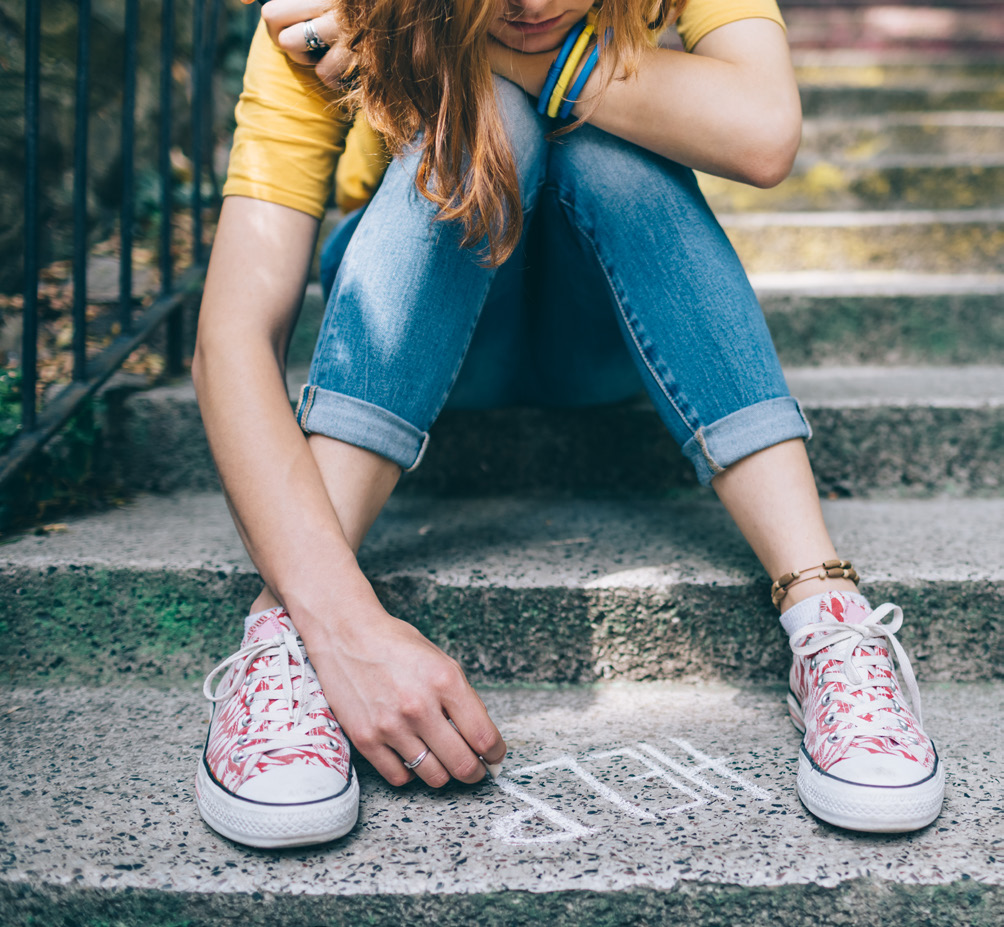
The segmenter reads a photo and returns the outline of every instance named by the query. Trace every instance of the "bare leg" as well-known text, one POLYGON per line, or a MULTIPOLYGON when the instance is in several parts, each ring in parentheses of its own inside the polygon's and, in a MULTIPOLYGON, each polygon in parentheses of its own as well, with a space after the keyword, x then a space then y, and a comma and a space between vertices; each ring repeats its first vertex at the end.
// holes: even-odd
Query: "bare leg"
MULTIPOLYGON (((803 441, 797 439, 780 443, 744 458, 713 479, 712 485, 724 505, 749 543, 772 580, 792 570, 799 570, 838 556, 823 520, 818 494, 803 441)), ((815 579, 792 586, 781 607, 787 608, 808 597, 828 590, 856 592, 856 586, 847 579, 815 579)))
MULTIPOLYGON (((349 546, 357 553, 364 538, 395 487, 401 472, 400 467, 385 458, 370 451, 321 435, 310 435, 308 445, 320 471, 324 485, 349 546)), ((266 585, 251 606, 252 613, 281 604, 266 585)))

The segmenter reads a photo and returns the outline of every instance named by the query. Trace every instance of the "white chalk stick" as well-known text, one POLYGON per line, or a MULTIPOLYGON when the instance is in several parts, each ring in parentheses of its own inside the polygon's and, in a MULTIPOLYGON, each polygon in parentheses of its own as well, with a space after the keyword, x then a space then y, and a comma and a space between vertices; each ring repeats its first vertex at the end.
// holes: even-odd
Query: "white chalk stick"
POLYGON ((502 767, 502 763, 491 764, 481 758, 486 768, 493 779, 497 779, 501 775, 502 767))

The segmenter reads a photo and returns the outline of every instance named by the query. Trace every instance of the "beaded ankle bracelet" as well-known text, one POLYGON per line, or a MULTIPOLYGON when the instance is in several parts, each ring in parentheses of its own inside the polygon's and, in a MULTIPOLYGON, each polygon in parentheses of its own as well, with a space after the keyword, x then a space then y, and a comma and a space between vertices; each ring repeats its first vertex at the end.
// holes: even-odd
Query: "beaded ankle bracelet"
POLYGON ((780 612, 782 602, 791 588, 800 583, 816 579, 822 580, 828 578, 846 578, 857 584, 859 580, 859 575, 852 565, 850 561, 835 559, 825 561, 819 565, 788 573, 783 575, 772 584, 771 591, 771 600, 780 612), (810 571, 819 570, 809 575, 803 575, 810 571))

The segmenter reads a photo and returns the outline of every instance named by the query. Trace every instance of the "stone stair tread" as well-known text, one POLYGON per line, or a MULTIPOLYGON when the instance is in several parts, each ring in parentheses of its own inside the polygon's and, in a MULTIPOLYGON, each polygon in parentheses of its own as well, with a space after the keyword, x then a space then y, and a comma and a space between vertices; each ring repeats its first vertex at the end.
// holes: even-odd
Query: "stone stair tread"
POLYGON ((871 228, 883 226, 907 226, 997 224, 1004 223, 1004 208, 969 208, 963 209, 912 209, 813 211, 755 212, 718 214, 718 219, 725 228, 759 229, 777 227, 834 228, 871 228))
POLYGON ((927 274, 892 270, 844 272, 824 271, 802 271, 750 274, 750 281, 760 298, 784 295, 812 297, 827 296, 871 297, 876 296, 903 296, 916 297, 940 295, 1004 295, 1004 273, 927 274))
POLYGON ((355 923, 534 924, 668 923, 653 914, 659 904, 688 904, 688 924, 767 923, 781 912, 792 925, 814 924, 851 910, 874 912, 876 894, 882 895, 883 918, 911 927, 960 916, 958 887, 965 890, 966 924, 990 925, 1002 906, 1000 783, 1004 762, 998 716, 1004 683, 923 685, 925 724, 937 743, 947 774, 946 810, 932 826, 908 836, 857 835, 822 824, 805 812, 794 791, 798 735, 789 724, 781 687, 645 683, 556 689, 486 688, 481 693, 511 749, 499 781, 432 792, 419 784, 393 790, 361 763, 361 821, 348 837, 323 847, 278 852, 251 850, 218 837, 199 819, 194 800, 194 773, 206 729, 206 703, 195 687, 166 691, 133 686, 110 688, 15 688, 5 691, 6 719, 0 730, 7 799, 0 839, 0 906, 6 924, 59 923, 68 908, 81 923, 92 911, 125 927, 183 914, 185 924, 355 923))
POLYGON ((749 273, 819 270, 842 271, 883 270, 904 270, 925 273, 998 273, 1004 260, 1004 208, 942 209, 892 209, 877 211, 842 210, 734 212, 717 216, 749 273))
POLYGON ((795 163, 795 172, 821 162, 860 168, 885 168, 914 165, 933 168, 946 166, 999 165, 1002 159, 1001 141, 1004 136, 1004 111, 920 111, 856 117, 838 116, 807 117, 803 120, 802 141, 795 163))
POLYGON ((905 111, 895 112, 879 115, 864 115, 856 117, 838 115, 808 117, 803 122, 803 129, 810 135, 842 129, 852 132, 878 132, 894 130, 901 127, 956 128, 986 128, 995 129, 1004 128, 1004 112, 993 110, 931 111, 919 110, 915 112, 905 111))
MULTIPOLYGON (((920 406, 998 407, 1004 402, 1004 368, 994 365, 933 366, 860 366, 803 367, 786 369, 785 374, 791 390, 807 408, 821 407, 834 408, 843 405, 858 407, 866 400, 869 406, 914 404, 920 406)), ((807 289, 834 295, 844 295, 858 287, 858 292, 873 293, 872 287, 899 287, 897 277, 878 274, 874 276, 808 273, 803 279, 807 289)), ((175 383, 147 390, 140 394, 146 402, 195 403, 195 391, 190 378, 175 383)), ((295 400, 308 375, 308 367, 298 366, 287 369, 287 383, 290 399, 295 400)), ((762 274, 755 278, 762 287, 780 292, 789 275, 762 274)), ((974 275, 982 280, 988 292, 998 292, 1003 277, 996 275, 974 275)), ((649 406, 647 399, 638 399, 638 406, 649 406)), ((946 278, 933 285, 939 288, 946 278)))
POLYGON ((910 406, 972 408, 977 407, 996 407, 1004 404, 1004 367, 993 365, 975 365, 963 367, 891 367, 862 365, 853 367, 838 367, 798 368, 785 374, 790 388, 806 408, 854 408, 888 406, 910 406))
MULTIPOLYGON (((746 584, 761 577, 761 569, 718 502, 710 498, 679 500, 549 500, 529 497, 445 500, 406 496, 392 498, 370 534, 359 558, 365 571, 375 579, 412 575, 442 586, 527 588, 664 589, 680 584, 722 587, 746 584)), ((150 495, 122 508, 67 520, 65 530, 43 536, 25 535, 0 547, 0 564, 7 572, 86 567, 144 570, 253 572, 220 493, 179 492, 169 496, 150 495)), ((1004 499, 959 499, 897 501, 824 500, 824 510, 839 550, 852 551, 868 582, 998 582, 1004 579, 1004 499)))
MULTIPOLYGON (((705 176, 698 177, 702 192, 713 210, 723 215, 741 213, 771 213, 779 210, 805 213, 843 210, 912 208, 921 205, 927 208, 950 208, 1004 205, 1004 164, 997 155, 947 157, 937 154, 933 155, 875 157, 865 163, 851 158, 822 156, 801 158, 789 178, 779 187, 762 189, 731 181, 705 176)), ((934 237, 942 231, 940 226, 932 223, 924 232, 934 237)), ((1004 148, 1004 132, 997 144, 1004 148)), ((899 248, 907 252, 905 262, 910 262, 909 249, 899 248)), ((787 269, 782 263, 777 269, 787 269)))
POLYGON ((990 168, 998 168, 1004 165, 1004 154, 997 152, 975 153, 958 152, 948 153, 937 152, 933 153, 895 153, 875 156, 867 159, 839 154, 808 154, 801 156, 796 160, 794 169, 796 173, 820 164, 834 165, 844 169, 858 167, 877 172, 898 168, 926 169, 949 168, 966 168, 977 174, 990 168))
POLYGON ((999 80, 991 76, 983 84, 966 81, 959 82, 948 80, 944 88, 935 74, 925 83, 900 82, 885 86, 858 85, 827 80, 819 83, 801 81, 799 86, 803 112, 807 119, 836 116, 869 118, 888 113, 911 113, 926 109, 932 111, 998 111, 1004 109, 1004 91, 999 80))
POLYGON ((943 62, 928 64, 887 62, 878 55, 851 65, 815 60, 808 58, 796 59, 795 69, 799 87, 811 87, 884 90, 893 89, 928 89, 936 81, 939 92, 950 91, 979 90, 992 88, 1004 72, 998 60, 997 66, 959 65, 943 62))

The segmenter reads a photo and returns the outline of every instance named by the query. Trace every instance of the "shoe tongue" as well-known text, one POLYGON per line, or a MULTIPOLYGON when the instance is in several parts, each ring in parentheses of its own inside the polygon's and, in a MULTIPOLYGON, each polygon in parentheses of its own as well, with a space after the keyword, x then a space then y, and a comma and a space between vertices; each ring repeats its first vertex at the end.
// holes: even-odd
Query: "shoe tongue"
POLYGON ((839 622, 849 624, 856 624, 863 623, 871 611, 866 600, 859 594, 835 592, 823 595, 819 611, 818 621, 823 621, 831 618, 839 622))
POLYGON ((862 623, 871 611, 868 601, 861 593, 827 592, 805 599, 783 613, 780 617, 781 624, 789 636, 813 624, 833 620, 843 623, 853 624, 862 623))
POLYGON ((245 628, 244 645, 272 638, 285 632, 295 633, 291 620, 283 607, 275 607, 248 616, 245 620, 245 628))

